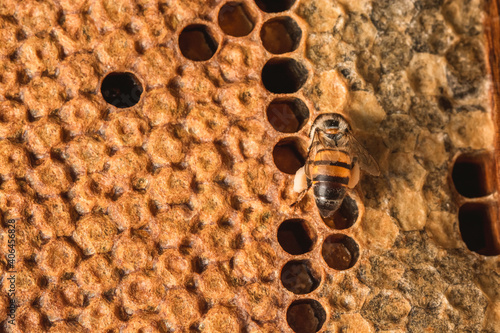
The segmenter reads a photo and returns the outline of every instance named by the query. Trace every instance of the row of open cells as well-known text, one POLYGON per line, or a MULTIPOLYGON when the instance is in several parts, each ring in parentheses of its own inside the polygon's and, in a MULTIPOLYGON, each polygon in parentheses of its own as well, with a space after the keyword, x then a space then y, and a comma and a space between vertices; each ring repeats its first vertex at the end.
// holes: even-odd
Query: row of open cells
MULTIPOLYGON (((451 178, 455 189, 459 196, 460 207, 458 216, 461 236, 469 249, 483 255, 500 255, 500 217, 495 188, 497 173, 494 157, 491 152, 480 151, 461 154, 456 158, 452 169, 451 178)), ((288 261, 283 267, 281 273, 281 282, 286 289, 296 294, 306 294, 315 290, 321 284, 321 276, 318 270, 310 260, 302 259, 288 261)), ((313 299, 300 299, 292 302, 287 311, 287 322, 294 332, 316 332, 321 329, 326 319, 326 313, 321 303, 313 299)), ((323 258, 329 267, 339 270, 347 269, 353 266, 359 256, 359 248, 352 238, 342 234, 333 234, 326 238, 322 247, 323 258)), ((313 248, 316 237, 304 220, 296 219, 283 222, 278 230, 278 241, 285 252, 294 255, 299 255, 309 252, 313 248)), ((352 226, 348 224, 338 225, 339 229, 352 226)))
MULTIPOLYGON (((297 92, 308 79, 308 70, 301 62, 290 57, 273 57, 262 67, 261 76, 263 85, 269 92, 279 94, 291 94, 297 92)), ((273 54, 282 54, 295 51, 299 45, 302 37, 302 32, 296 21, 291 16, 279 16, 267 20, 261 27, 260 36, 264 49, 273 54)), ((279 132, 288 133, 298 132, 307 122, 309 118, 309 110, 303 101, 296 97, 290 98, 279 98, 272 101, 267 109, 267 117, 271 125, 279 132)), ((179 36, 179 47, 183 55, 187 58, 194 61, 205 61, 211 59, 217 51, 219 44, 208 26, 198 24, 186 26, 179 36)), ((236 37, 242 37, 248 35, 254 28, 253 18, 243 3, 235 2, 230 2, 222 6, 219 12, 218 22, 222 31, 228 35, 236 37)), ((289 9, 294 1, 288 1, 284 2, 278 1, 267 4, 257 1, 258 7, 266 11, 275 12, 289 9)))
MULTIPOLYGON (((307 258, 297 258, 289 261, 282 267, 280 277, 282 285, 289 291, 298 295, 310 294, 320 286, 322 278, 321 270, 318 264, 307 258)), ((277 240, 284 251, 294 256, 300 256, 310 252, 314 249, 317 241, 317 235, 306 220, 297 218, 286 220, 280 225, 277 231, 277 240)), ((355 265, 359 258, 360 251, 358 245, 354 239, 342 233, 334 233, 325 238, 321 246, 321 255, 327 266, 337 271, 347 270, 355 265)), ((326 313, 322 304, 313 298, 294 300, 287 310, 286 321, 295 333, 318 332, 322 327, 326 319, 326 313)), ((341 207, 335 214, 333 218, 325 223, 333 229, 340 230, 352 227, 357 220, 359 215, 356 201, 347 195, 341 207)))
MULTIPOLYGON (((277 94, 293 94, 301 89, 308 77, 308 71, 302 63, 290 57, 270 58, 263 68, 261 75, 263 84, 269 92, 277 94)), ((309 120, 309 111, 305 103, 298 97, 277 97, 269 104, 266 111, 267 119, 276 131, 283 133, 295 133, 301 130, 309 120)), ((282 267, 280 277, 283 287, 297 295, 303 295, 311 293, 321 285, 321 271, 317 264, 311 260, 298 257, 290 260, 282 267)), ((267 21, 262 28, 261 37, 264 47, 271 53, 279 54, 295 50, 300 41, 301 33, 300 29, 290 16, 267 21), (281 40, 287 35, 286 47, 275 43, 276 37, 280 30, 281 40), (268 35, 271 41, 275 47, 266 44, 268 35)), ((300 256, 314 250, 317 239, 316 233, 304 219, 291 219, 283 222, 279 227, 277 233, 277 240, 284 251, 293 256, 300 256)), ((354 266, 359 257, 359 245, 350 237, 341 233, 333 233, 325 238, 321 246, 321 256, 329 268, 339 271, 346 270, 354 266)), ((326 319, 326 313, 321 303, 313 298, 294 300, 288 307, 286 317, 288 324, 293 331, 299 333, 317 332, 321 329, 326 319)), ((281 172, 292 175, 305 164, 306 153, 305 144, 299 137, 285 137, 276 144, 272 152, 275 165, 281 172)), ((356 201, 347 195, 342 205, 332 219, 323 221, 330 227, 337 230, 347 229, 355 223, 359 215, 356 201)))
MULTIPOLYGON (((296 21, 290 16, 284 15, 282 16, 274 16, 263 23, 260 30, 260 37, 263 47, 269 52, 273 54, 281 54, 294 51, 299 46, 302 36, 302 32, 296 21)), ((215 36, 217 35, 207 24, 193 24, 185 27, 179 35, 179 46, 182 54, 187 58, 194 61, 206 61, 213 57, 217 51, 219 46, 219 42, 215 36)), ((242 2, 231 1, 223 5, 220 9, 218 15, 218 25, 224 34, 234 37, 244 37, 249 35, 255 28, 255 14, 242 2)), ((262 1, 255 1, 260 9, 268 12, 277 13, 288 9, 292 6, 294 1, 290 1, 285 5, 275 5, 281 2, 279 1, 264 5, 262 1)))
MULTIPOLYGON (((273 57, 263 67, 261 73, 262 83, 269 92, 279 94, 291 94, 297 92, 308 79, 308 70, 301 62, 289 57, 273 57)), ((263 47, 272 54, 282 54, 295 51, 301 42, 302 31, 296 21, 292 17, 284 15, 271 18, 263 23, 260 32, 260 37, 263 47)), ((303 101, 296 97, 290 98, 279 98, 272 101, 267 109, 267 117, 271 125, 279 132, 288 133, 298 132, 307 122, 309 118, 309 110, 303 101)), ((179 36, 179 47, 183 55, 187 58, 194 61, 205 61, 211 59, 217 51, 219 44, 208 26, 198 24, 186 26, 179 36)), ((226 34, 235 37, 244 37, 251 33, 255 25, 255 19, 243 2, 229 2, 221 7, 218 17, 219 28, 226 34)), ((293 0, 279 1, 265 1, 257 0, 256 4, 263 11, 273 13, 288 10, 296 2, 293 0)))
MULTIPOLYGON (((262 44, 267 51, 274 54, 281 54, 294 51, 300 43, 302 36, 302 32, 299 26, 295 20, 289 16, 284 15, 271 18, 263 23, 260 32, 260 36, 262 44)), ((235 37, 244 37, 250 34, 253 30, 255 26, 253 18, 248 13, 248 11, 242 3, 234 2, 229 2, 222 7, 219 13, 218 19, 219 27, 225 34, 235 37)), ((216 52, 218 48, 218 43, 215 39, 208 26, 202 24, 200 25, 191 25, 185 28, 181 33, 179 37, 180 44, 189 45, 186 41, 194 39, 203 44, 208 44, 212 47, 198 54, 193 58, 184 52, 181 46, 181 50, 186 58, 197 61, 202 61, 210 59, 216 52)))
POLYGON ((469 249, 480 254, 489 256, 496 255, 500 255, 500 221, 498 201, 494 197, 496 192, 497 176, 497 172, 493 153, 484 151, 478 151, 461 154, 454 161, 451 177, 455 190, 460 196, 460 205, 458 217, 461 236, 469 249))

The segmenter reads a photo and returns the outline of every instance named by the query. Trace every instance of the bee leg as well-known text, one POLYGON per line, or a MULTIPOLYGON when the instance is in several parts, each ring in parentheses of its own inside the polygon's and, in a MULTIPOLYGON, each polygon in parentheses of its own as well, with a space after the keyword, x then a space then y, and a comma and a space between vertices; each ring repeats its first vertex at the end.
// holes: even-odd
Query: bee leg
POLYGON ((310 183, 307 188, 300 193, 295 202, 290 205, 290 207, 293 207, 297 205, 303 198, 309 190, 310 189, 312 185, 310 183))

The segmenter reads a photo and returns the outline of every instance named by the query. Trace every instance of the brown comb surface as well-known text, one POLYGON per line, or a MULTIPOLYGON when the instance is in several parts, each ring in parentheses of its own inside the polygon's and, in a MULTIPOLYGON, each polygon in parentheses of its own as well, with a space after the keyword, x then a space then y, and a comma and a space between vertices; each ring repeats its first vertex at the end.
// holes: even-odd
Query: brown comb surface
POLYGON ((1 268, 0 321, 4 332, 425 332, 500 332, 500 248, 494 112, 496 103, 490 72, 498 80, 498 62, 492 57, 499 16, 480 0, 254 0, 139 0, 0 1, 0 152, 1 268), (350 121, 356 136, 380 165, 381 176, 364 175, 331 220, 322 221, 311 191, 297 207, 290 207, 298 195, 293 192, 293 174, 306 162, 310 125, 320 113, 342 112, 350 121), (11 288, 15 288, 16 311, 9 310, 11 288))

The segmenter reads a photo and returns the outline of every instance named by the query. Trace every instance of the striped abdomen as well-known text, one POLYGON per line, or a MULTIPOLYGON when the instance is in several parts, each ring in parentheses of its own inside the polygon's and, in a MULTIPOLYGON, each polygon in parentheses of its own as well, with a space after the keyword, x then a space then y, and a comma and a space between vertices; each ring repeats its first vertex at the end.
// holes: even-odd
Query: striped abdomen
POLYGON ((309 166, 309 174, 313 189, 316 204, 322 216, 326 218, 330 217, 340 206, 345 196, 347 187, 351 176, 351 171, 352 165, 350 157, 347 153, 341 150, 329 149, 322 149, 317 152, 313 160, 309 166))

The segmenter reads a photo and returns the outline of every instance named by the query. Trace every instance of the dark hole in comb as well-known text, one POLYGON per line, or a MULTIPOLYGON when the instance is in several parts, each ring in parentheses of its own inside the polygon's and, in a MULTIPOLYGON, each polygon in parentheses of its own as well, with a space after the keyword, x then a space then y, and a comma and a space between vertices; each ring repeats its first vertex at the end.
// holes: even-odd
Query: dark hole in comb
POLYGON ((312 267, 311 262, 304 260, 294 260, 287 263, 283 268, 281 272, 281 280, 285 288, 290 291, 296 294, 305 294, 309 293, 313 291, 319 286, 320 282, 320 276, 316 270, 312 267))
POLYGON ((326 313, 322 305, 318 301, 310 299, 301 299, 293 302, 288 308, 286 316, 288 324, 293 331, 297 333, 311 333, 318 332, 322 327, 326 319, 326 313))
POLYGON ((469 250, 476 252, 483 255, 491 256, 500 254, 500 229, 497 224, 498 217, 495 213, 494 206, 484 203, 466 203, 459 208, 459 217, 458 215, 460 231, 462 238, 469 250))
POLYGON ((219 26, 220 26, 223 32, 231 36, 238 37, 242 37, 248 35, 252 31, 254 27, 254 23, 252 18, 243 4, 238 2, 228 2, 220 9, 218 17, 219 26))
POLYGON ((298 131, 306 124, 309 117, 309 110, 303 101, 297 98, 280 98, 272 101, 267 109, 267 116, 268 120, 273 127, 275 129, 280 132, 287 133, 293 133, 298 131))
POLYGON ((255 2, 260 9, 265 12, 272 13, 281 12, 290 9, 295 2, 295 0, 255 0, 255 2))
POLYGON ((281 171, 288 174, 295 174, 305 163, 305 152, 296 138, 286 138, 277 143, 273 151, 273 156, 274 162, 277 168, 281 171))
POLYGON ((290 254, 294 255, 298 255, 306 253, 310 251, 313 247, 314 241, 315 236, 312 236, 312 231, 307 225, 305 221, 300 219, 293 219, 291 220, 287 220, 282 223, 278 229, 277 235, 278 241, 281 246, 283 250, 290 254))
POLYGON ((274 18, 264 23, 261 29, 260 36, 264 47, 270 52, 274 54, 281 54, 294 51, 300 43, 302 32, 297 23, 290 17, 285 16, 283 17, 274 18))
POLYGON ((359 257, 359 247, 353 239, 343 234, 333 234, 326 238, 322 247, 322 255, 325 261, 328 265, 330 267, 337 270, 345 270, 354 266, 359 257))
POLYGON ((143 86, 134 74, 126 72, 114 72, 107 75, 103 80, 101 86, 101 94, 106 102, 118 108, 127 108, 135 105, 138 103, 143 92, 143 86))
POLYGON ((494 189, 495 175, 491 155, 484 153, 474 153, 470 154, 463 154, 457 158, 454 164, 452 174, 452 179, 456 189, 462 196, 469 198, 473 198, 485 196, 491 194, 494 189))
POLYGON ((308 72, 304 65, 294 59, 288 58, 272 58, 267 62, 262 70, 262 80, 265 87, 269 92, 280 94, 293 93, 298 91, 303 86, 306 81, 308 76, 308 72))
POLYGON ((208 27, 204 25, 190 25, 181 32, 179 36, 179 47, 184 57, 194 61, 205 61, 211 58, 217 50, 218 44, 209 32, 208 27))

